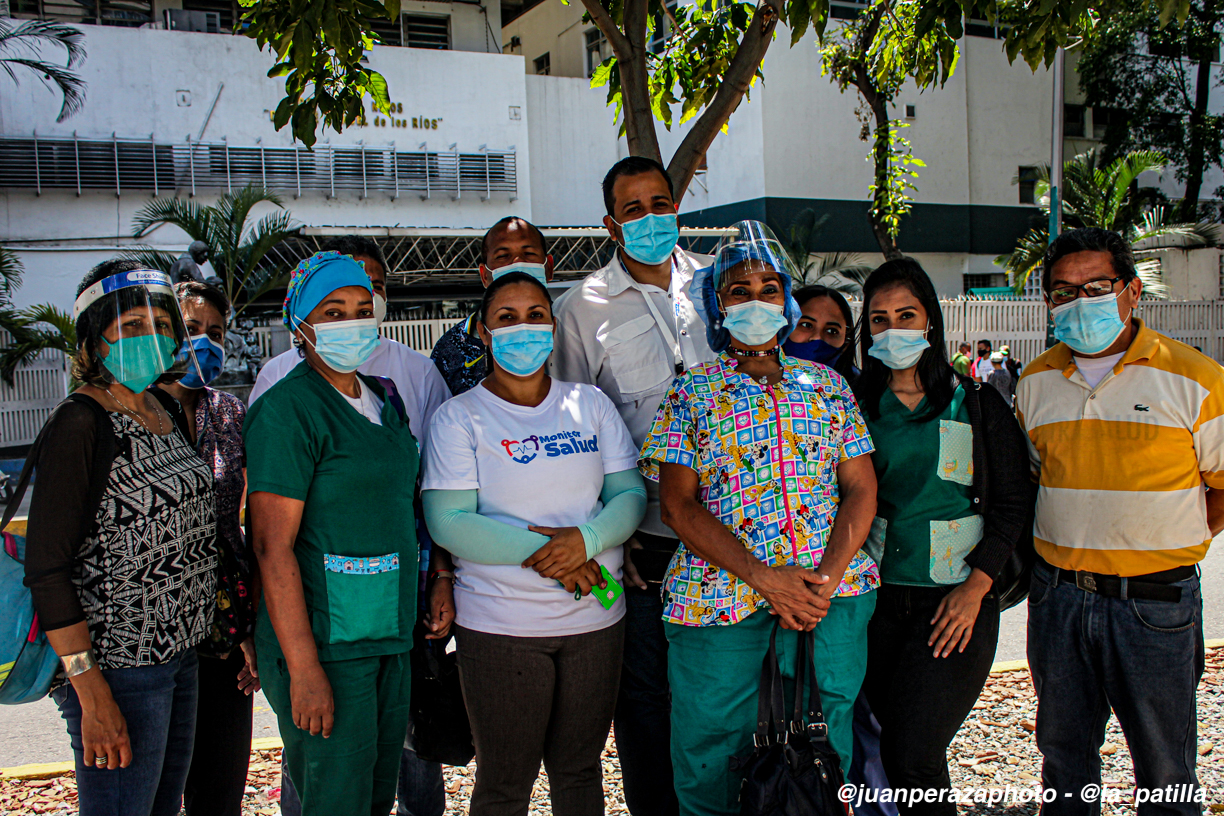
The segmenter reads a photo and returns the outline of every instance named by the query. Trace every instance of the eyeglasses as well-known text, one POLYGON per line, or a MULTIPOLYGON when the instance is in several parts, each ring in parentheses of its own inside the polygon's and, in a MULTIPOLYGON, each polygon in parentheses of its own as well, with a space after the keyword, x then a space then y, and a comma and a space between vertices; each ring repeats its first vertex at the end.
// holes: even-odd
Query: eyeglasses
POLYGON ((1081 291, 1084 297, 1092 298, 1106 296, 1113 293, 1114 284, 1122 280, 1121 276, 1090 281, 1082 285, 1064 285, 1051 290, 1048 297, 1054 305, 1062 305, 1078 298, 1081 291))

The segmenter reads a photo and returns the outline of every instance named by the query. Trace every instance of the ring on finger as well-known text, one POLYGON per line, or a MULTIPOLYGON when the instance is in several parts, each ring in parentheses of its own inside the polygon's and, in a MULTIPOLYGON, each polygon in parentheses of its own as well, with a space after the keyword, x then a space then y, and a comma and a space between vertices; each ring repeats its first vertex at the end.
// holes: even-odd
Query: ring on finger
POLYGON ((103 768, 107 766, 108 762, 108 757, 104 755, 100 756, 97 756, 94 763, 97 768, 103 768))

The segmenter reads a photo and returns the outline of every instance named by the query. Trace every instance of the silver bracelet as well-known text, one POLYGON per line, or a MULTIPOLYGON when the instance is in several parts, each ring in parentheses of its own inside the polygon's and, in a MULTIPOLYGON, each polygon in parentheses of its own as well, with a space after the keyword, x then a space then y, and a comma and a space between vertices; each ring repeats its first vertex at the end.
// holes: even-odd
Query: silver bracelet
POLYGON ((93 668, 97 665, 92 649, 85 651, 62 656, 60 658, 64 668, 66 677, 70 678, 84 673, 93 668))

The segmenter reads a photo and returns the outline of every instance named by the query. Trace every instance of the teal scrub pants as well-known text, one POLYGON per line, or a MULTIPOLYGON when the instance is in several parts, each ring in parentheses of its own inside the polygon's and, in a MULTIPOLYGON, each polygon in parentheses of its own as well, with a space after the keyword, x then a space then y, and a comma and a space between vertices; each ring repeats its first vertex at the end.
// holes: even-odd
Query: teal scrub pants
MULTIPOLYGON (((763 609, 734 625, 699 627, 664 623, 668 643, 668 675, 672 691, 671 752, 681 816, 733 816, 739 813, 740 775, 729 770, 730 758, 751 754, 756 721, 761 669, 776 618, 763 609)), ((864 679, 867 661, 866 632, 876 603, 874 591, 862 595, 834 598, 827 616, 815 628, 815 663, 824 716, 829 726, 829 740, 839 756, 844 773, 851 765, 853 739, 852 726, 854 703, 864 679)), ((792 693, 799 633, 780 629, 776 646, 788 693, 792 693)))
POLYGON ((284 760, 301 800, 303 816, 386 816, 394 806, 400 758, 408 723, 411 675, 408 654, 385 655, 321 663, 333 690, 334 724, 330 737, 314 736, 293 724, 290 690, 290 677, 279 648, 260 651, 260 678, 264 692, 276 714, 284 746, 284 760))

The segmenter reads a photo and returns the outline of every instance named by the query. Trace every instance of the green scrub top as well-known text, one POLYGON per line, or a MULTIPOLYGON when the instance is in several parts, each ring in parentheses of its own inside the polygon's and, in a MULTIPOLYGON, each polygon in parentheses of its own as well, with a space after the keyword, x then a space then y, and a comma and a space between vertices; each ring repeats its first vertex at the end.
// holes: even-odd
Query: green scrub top
MULTIPOLYGON (((340 660, 408 652, 415 618, 418 571, 418 555, 413 500, 419 465, 418 449, 406 421, 388 400, 376 379, 359 374, 362 384, 383 400, 380 427, 350 406, 335 388, 308 365, 300 365, 257 400, 247 413, 244 429, 249 493, 263 491, 306 502, 295 546, 309 618, 321 661, 340 660)), ((276 637, 262 601, 255 629, 257 642, 276 637)))
POLYGON ((879 417, 865 419, 876 449, 872 456, 878 482, 878 510, 866 546, 879 565, 883 583, 916 586, 954 585, 963 582, 972 570, 963 560, 983 536, 983 517, 974 513, 971 491, 973 475, 973 433, 964 404, 965 392, 959 385, 950 404, 938 417, 924 422, 914 420, 927 408, 925 396, 913 413, 887 388, 879 401, 879 417))

